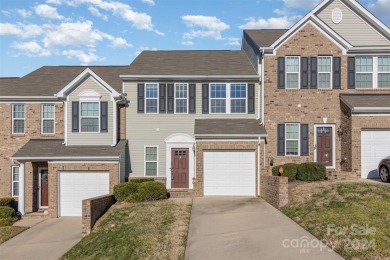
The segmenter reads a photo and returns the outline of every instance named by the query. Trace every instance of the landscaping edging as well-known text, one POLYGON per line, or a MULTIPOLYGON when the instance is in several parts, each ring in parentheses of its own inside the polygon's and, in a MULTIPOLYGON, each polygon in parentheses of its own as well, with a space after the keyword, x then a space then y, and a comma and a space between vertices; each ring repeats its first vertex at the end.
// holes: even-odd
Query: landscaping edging
POLYGON ((104 195, 98 197, 87 199, 82 201, 82 235, 83 237, 89 234, 97 220, 116 202, 114 195, 104 195))
POLYGON ((261 189, 260 190, 261 197, 266 201, 273 206, 278 209, 288 204, 288 177, 271 176, 265 175, 261 175, 260 180, 261 184, 260 185, 261 189))

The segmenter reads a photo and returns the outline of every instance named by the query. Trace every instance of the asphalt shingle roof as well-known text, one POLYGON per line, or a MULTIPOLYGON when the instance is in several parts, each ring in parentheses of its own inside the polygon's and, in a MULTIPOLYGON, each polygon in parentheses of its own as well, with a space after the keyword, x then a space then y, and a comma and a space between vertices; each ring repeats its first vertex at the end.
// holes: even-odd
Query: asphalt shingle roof
POLYGON ((385 112, 389 112, 390 104, 390 94, 340 94, 340 98, 343 103, 348 106, 351 110, 352 111, 356 110, 369 108, 373 113, 385 112))
POLYGON ((261 125, 259 120, 251 119, 195 119, 195 135, 244 135, 242 136, 249 135, 267 135, 265 128, 261 125))
POLYGON ((258 47, 269 47, 275 42, 285 33, 289 30, 287 29, 263 29, 261 30, 244 30, 244 34, 245 33, 256 43, 258 47))

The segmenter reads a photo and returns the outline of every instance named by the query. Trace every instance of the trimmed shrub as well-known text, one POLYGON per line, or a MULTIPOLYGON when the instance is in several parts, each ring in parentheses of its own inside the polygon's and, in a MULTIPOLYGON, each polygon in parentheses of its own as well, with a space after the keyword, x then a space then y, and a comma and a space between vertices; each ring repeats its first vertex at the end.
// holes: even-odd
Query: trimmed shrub
POLYGON ((295 180, 298 172, 298 165, 294 163, 289 163, 284 165, 274 166, 272 169, 272 173, 274 176, 278 176, 279 174, 279 168, 282 167, 283 167, 283 172, 282 176, 288 177, 289 182, 290 181, 295 180))
POLYGON ((139 184, 138 188, 138 192, 133 194, 129 195, 126 201, 131 202, 151 201, 156 200, 167 199, 167 192, 166 188, 164 184, 159 182, 144 182, 139 184))
POLYGON ((134 182, 124 182, 126 183, 121 183, 115 186, 114 189, 114 193, 113 191, 116 200, 120 201, 124 201, 127 197, 134 193, 138 192, 138 186, 141 184, 134 182))
POLYGON ((298 171, 297 178, 298 180, 307 181, 313 181, 324 180, 326 176, 326 168, 323 164, 319 163, 311 162, 306 162, 308 163, 303 163, 298 166, 298 171))
POLYGON ((0 206, 0 219, 11 219, 16 218, 16 213, 15 209, 11 208, 13 207, 4 206, 0 206))
POLYGON ((0 207, 2 206, 6 206, 14 208, 15 204, 15 199, 13 198, 0 198, 0 207))
POLYGON ((131 179, 130 182, 137 183, 141 183, 153 181, 155 180, 152 178, 145 178, 143 179, 131 179))
POLYGON ((3 218, 5 219, 0 218, 0 227, 9 226, 14 225, 12 224, 16 222, 16 219, 14 218, 3 218))

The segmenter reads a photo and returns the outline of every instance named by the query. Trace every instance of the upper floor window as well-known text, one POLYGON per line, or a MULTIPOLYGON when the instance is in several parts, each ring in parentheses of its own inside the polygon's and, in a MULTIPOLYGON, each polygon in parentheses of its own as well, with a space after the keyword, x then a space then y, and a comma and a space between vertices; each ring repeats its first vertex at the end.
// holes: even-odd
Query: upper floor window
POLYGON ((19 166, 12 166, 12 196, 15 197, 19 196, 19 166))
POLYGON ((53 104, 42 104, 42 133, 45 134, 54 134, 55 132, 55 127, 54 129, 55 123, 55 105, 53 104))
POLYGON ((382 57, 378 57, 378 88, 390 88, 390 56, 384 56, 382 57))
POLYGON ((318 88, 323 89, 328 89, 332 87, 332 82, 331 78, 332 72, 332 57, 319 56, 317 60, 318 66, 318 88))
POLYGON ((286 57, 286 88, 289 89, 298 89, 300 84, 299 80, 300 70, 300 57, 296 56, 288 56, 290 57, 286 57))
POLYGON ((15 134, 24 134, 25 132, 25 105, 23 104, 13 104, 12 107, 12 132, 15 134))
POLYGON ((80 102, 80 120, 81 132, 99 132, 99 120, 100 118, 99 113, 100 115, 99 108, 99 102, 80 102))
POLYGON ((188 84, 186 83, 176 83, 175 86, 175 113, 180 114, 187 114, 188 112, 188 84))
POLYGON ((158 84, 156 83, 146 83, 145 86, 145 112, 148 113, 158 113, 158 84))
POLYGON ((247 83, 233 83, 229 84, 225 83, 210 83, 210 113, 214 114, 233 113, 231 114, 238 113, 247 113, 247 83))
POLYGON ((374 69, 373 62, 373 57, 367 57, 357 57, 355 63, 356 61, 356 87, 357 89, 362 88, 372 88, 373 86, 373 67, 374 69))

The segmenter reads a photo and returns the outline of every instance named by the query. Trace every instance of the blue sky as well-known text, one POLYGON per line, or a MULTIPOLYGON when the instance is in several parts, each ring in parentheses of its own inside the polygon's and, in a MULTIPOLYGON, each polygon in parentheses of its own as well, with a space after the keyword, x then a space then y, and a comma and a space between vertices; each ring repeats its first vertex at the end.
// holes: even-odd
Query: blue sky
MULTIPOLYGON (((202 49, 240 49, 242 29, 289 28, 322 0, 175 0, 9 0, 0 0, 0 77, 22 76, 44 65, 129 65, 142 50, 179 50, 202 49)), ((390 26, 390 0, 363 0, 358 1, 386 24, 390 26)))

